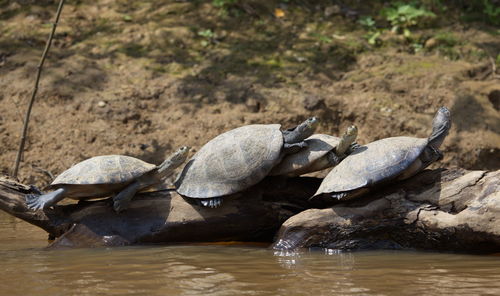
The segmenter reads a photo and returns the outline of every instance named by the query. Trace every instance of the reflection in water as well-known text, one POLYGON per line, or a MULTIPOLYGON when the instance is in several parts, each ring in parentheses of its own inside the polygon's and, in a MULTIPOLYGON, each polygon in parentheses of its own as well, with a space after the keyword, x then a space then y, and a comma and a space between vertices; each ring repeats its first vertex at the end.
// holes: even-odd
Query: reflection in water
POLYGON ((400 295, 433 295, 437 294, 470 295, 500 295, 500 257, 389 251, 385 252, 370 252, 344 253, 333 250, 320 250, 296 252, 274 252, 264 248, 233 246, 153 246, 43 251, 46 235, 34 227, 0 213, 0 257, 2 261, 0 272, 0 291, 5 295, 190 295, 400 295))

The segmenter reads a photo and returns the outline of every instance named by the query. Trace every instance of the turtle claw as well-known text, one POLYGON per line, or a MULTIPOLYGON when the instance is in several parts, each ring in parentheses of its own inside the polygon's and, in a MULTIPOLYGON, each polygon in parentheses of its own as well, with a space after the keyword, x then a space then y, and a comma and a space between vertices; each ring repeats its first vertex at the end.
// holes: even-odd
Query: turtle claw
POLYGON ((212 198, 210 199, 205 199, 200 201, 200 204, 205 207, 213 208, 217 208, 217 207, 221 206, 223 199, 221 198, 212 198))
POLYGON ((25 200, 26 198, 26 204, 28 208, 35 211, 38 210, 43 209, 46 201, 41 195, 33 194, 27 194, 25 200))
POLYGON ((347 193, 343 192, 339 193, 332 193, 331 196, 333 199, 341 201, 339 200, 341 200, 347 196, 347 193))
POLYGON ((361 145, 356 142, 355 142, 350 145, 347 153, 349 153, 349 154, 362 147, 362 145, 361 145))

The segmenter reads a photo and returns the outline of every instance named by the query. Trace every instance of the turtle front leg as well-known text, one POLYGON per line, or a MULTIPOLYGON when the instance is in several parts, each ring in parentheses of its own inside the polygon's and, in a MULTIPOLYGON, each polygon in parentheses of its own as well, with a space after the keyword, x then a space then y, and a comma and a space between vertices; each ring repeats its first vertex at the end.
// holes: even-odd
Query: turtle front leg
POLYGON ((28 194, 26 197, 26 203, 28 208, 34 210, 45 209, 56 204, 65 197, 66 190, 64 188, 60 188, 56 190, 42 195, 32 194, 28 194))
POLYGON ((327 153, 326 157, 328 161, 329 165, 329 167, 335 166, 339 164, 343 158, 344 157, 339 157, 337 154, 332 151, 331 151, 327 153))
POLYGON ((436 148, 430 145, 428 145, 424 150, 419 157, 422 162, 424 167, 422 169, 426 167, 432 163, 436 161, 442 160, 444 156, 443 153, 436 148))
POLYGON ((284 143, 284 148, 283 152, 286 154, 291 154, 299 152, 302 149, 307 147, 308 145, 306 142, 302 141, 301 142, 295 143, 284 143))
POLYGON ((350 154, 356 150, 361 148, 364 147, 356 142, 355 142, 353 143, 349 146, 349 147, 347 151, 347 154, 350 154))
POLYGON ((115 211, 119 213, 120 212, 128 208, 130 202, 134 196, 141 188, 141 184, 138 182, 134 182, 132 183, 126 187, 113 198, 113 207, 115 211))

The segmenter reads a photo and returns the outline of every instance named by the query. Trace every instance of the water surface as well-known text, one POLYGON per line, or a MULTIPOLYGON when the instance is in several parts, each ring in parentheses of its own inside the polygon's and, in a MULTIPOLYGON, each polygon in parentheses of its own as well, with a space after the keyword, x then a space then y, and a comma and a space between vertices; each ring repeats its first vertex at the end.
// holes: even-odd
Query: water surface
POLYGON ((0 212, 0 290, 3 295, 209 295, 437 295, 500 295, 500 256, 476 256, 419 252, 384 251, 345 253, 326 251, 303 252, 294 254, 280 254, 262 247, 197 245, 193 246, 150 246, 62 250, 43 250, 46 244, 46 234, 37 228, 0 212))

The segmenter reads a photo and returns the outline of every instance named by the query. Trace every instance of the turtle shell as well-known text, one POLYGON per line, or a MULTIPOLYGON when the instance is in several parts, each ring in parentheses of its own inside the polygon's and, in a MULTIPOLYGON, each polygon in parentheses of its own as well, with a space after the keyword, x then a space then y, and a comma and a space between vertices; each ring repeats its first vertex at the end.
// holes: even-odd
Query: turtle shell
POLYGON ((280 163, 273 168, 269 175, 298 175, 311 172, 307 170, 314 162, 323 157, 329 152, 336 148, 341 138, 323 134, 315 134, 305 140, 308 146, 296 153, 286 155, 280 163))
POLYGON ((284 140, 279 124, 273 124, 267 125, 257 124, 240 127, 221 134, 210 141, 201 148, 187 164, 176 182, 177 192, 185 196, 193 198, 212 198, 232 194, 243 190, 261 181, 281 159, 284 140))
POLYGON ((48 188, 56 188, 62 185, 106 185, 127 183, 144 174, 156 168, 156 165, 148 163, 133 157, 118 155, 106 155, 89 158, 73 166, 59 175, 51 184, 48 188))
POLYGON ((336 193, 345 192, 373 185, 396 177, 411 165, 419 156, 428 143, 427 138, 400 137, 391 137, 372 142, 357 149, 331 170, 322 182, 319 188, 313 197, 326 193, 336 193))

